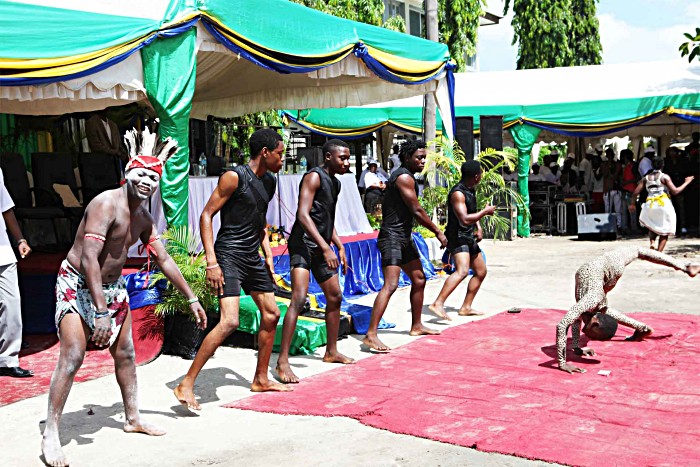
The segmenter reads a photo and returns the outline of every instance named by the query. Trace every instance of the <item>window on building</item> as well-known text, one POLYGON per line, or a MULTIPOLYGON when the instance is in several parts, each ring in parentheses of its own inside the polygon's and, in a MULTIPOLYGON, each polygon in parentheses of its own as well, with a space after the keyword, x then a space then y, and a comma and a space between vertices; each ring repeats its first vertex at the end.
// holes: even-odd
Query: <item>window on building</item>
POLYGON ((405 4, 403 1, 393 0, 385 0, 384 19, 385 22, 390 18, 395 16, 399 16, 406 20, 405 11, 405 4))
POLYGON ((409 33, 414 36, 423 37, 424 19, 424 15, 421 11, 410 9, 409 14, 409 33))

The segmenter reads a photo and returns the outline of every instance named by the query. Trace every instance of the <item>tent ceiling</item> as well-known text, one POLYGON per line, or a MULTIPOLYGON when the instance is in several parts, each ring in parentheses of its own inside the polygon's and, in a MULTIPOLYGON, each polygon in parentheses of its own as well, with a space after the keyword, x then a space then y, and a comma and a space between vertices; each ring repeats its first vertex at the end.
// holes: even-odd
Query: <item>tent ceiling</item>
POLYGON ((362 105, 381 101, 390 98, 399 98, 436 91, 438 84, 437 80, 417 85, 400 85, 380 80, 355 55, 350 55, 340 62, 320 70, 308 73, 281 74, 258 66, 241 58, 215 41, 201 26, 198 30, 197 75, 195 93, 193 99, 192 118, 206 119, 207 115, 228 118, 252 112, 270 110, 273 106, 277 108, 293 107, 302 108, 310 107, 337 108, 362 105))

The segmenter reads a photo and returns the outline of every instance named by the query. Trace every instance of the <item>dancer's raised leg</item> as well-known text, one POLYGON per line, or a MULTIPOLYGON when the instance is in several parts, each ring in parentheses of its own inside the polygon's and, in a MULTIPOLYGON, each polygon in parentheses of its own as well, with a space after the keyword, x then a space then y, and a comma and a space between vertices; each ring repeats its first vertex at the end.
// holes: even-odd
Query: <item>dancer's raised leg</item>
POLYGON ((429 307, 430 311, 443 319, 451 320, 444 309, 444 304, 447 299, 468 275, 470 264, 470 256, 468 252, 460 252, 453 255, 452 257, 455 263, 455 271, 446 279, 440 292, 437 298, 429 307))
POLYGON ((240 297, 235 296, 233 297, 224 297, 219 299, 220 311, 220 321, 207 335, 199 349, 186 375, 181 382, 174 390, 174 394, 181 403, 192 409, 201 410, 200 404, 196 401, 196 397, 193 390, 195 380, 203 367, 215 352, 223 343, 227 337, 233 333, 239 326, 239 309, 240 297))

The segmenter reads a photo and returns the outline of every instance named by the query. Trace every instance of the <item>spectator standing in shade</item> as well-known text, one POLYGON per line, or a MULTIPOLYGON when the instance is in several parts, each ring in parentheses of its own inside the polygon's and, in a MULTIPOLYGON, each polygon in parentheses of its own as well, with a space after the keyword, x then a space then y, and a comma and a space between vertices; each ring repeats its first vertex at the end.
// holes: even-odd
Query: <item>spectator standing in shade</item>
POLYGON ((86 135, 91 152, 97 152, 112 155, 116 157, 125 165, 128 161, 128 155, 125 148, 121 145, 122 140, 118 126, 111 120, 107 116, 106 110, 101 110, 92 115, 86 122, 86 135))
POLYGON ((17 262, 7 231, 8 231, 15 241, 21 257, 24 258, 31 253, 31 249, 23 236, 13 210, 14 204, 5 186, 2 171, 0 171, 0 211, 2 215, 0 219, 0 376, 21 377, 32 377, 33 372, 19 367, 19 353, 21 349, 22 337, 22 325, 20 292, 18 283, 17 262))
MULTIPOLYGON (((664 163, 665 167, 665 172, 670 176, 671 180, 675 186, 679 186, 683 184, 685 177, 691 175, 688 158, 681 154, 679 150, 675 147, 669 147, 666 151, 666 158, 664 163)), ((685 210, 685 191, 672 197, 672 202, 677 215, 677 233, 683 234, 687 233, 685 210)))
MULTIPOLYGON (((633 160, 633 152, 629 149, 625 149, 621 151, 622 171, 622 193, 624 206, 629 206, 632 202, 632 194, 636 188, 637 184, 640 179, 636 165, 633 160)), ((636 215, 624 209, 623 215, 627 219, 625 223, 631 231, 638 231, 636 215)))
POLYGON ((622 169, 620 164, 614 160, 614 152, 611 148, 607 148, 605 159, 602 164, 603 180, 603 193, 604 208, 606 213, 613 213, 616 217, 616 224, 619 232, 626 226, 623 223, 623 211, 622 196, 620 188, 621 184, 621 177, 622 169))
POLYGON ((592 163, 591 161, 596 152, 593 149, 589 147, 579 165, 579 172, 580 176, 581 190, 583 193, 590 194, 592 187, 592 163))
POLYGON ((640 179, 647 175, 646 174, 652 170, 652 161, 656 153, 655 149, 651 146, 645 148, 643 158, 639 161, 638 168, 640 179))
POLYGON ((399 145, 395 144, 392 148, 392 153, 389 157, 390 168, 389 169, 389 176, 394 171, 400 167, 401 163, 399 155, 399 145))
POLYGON ((364 181, 365 185, 365 193, 364 204, 365 212, 372 213, 377 205, 381 203, 383 192, 386 186, 387 179, 383 174, 378 171, 378 163, 375 159, 368 161, 368 171, 365 175, 364 181))
POLYGON ((591 198, 593 202, 591 209, 592 213, 600 213, 604 212, 604 184, 602 164, 602 158, 597 155, 592 158, 592 185, 591 198))

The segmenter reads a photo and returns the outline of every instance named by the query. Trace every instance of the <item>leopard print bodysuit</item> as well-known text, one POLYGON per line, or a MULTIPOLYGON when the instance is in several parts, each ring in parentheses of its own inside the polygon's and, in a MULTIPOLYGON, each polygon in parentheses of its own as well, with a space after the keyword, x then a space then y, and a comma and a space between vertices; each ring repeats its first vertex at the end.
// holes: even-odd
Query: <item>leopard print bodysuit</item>
POLYGON ((618 321, 641 332, 648 331, 648 326, 608 307, 607 298, 607 293, 614 288, 624 271, 625 267, 635 259, 640 259, 671 267, 675 269, 687 272, 688 263, 651 249, 639 247, 624 247, 605 253, 580 267, 576 273, 575 297, 577 302, 567 313, 557 326, 556 334, 558 363, 561 368, 566 362, 566 348, 568 327, 572 327, 572 341, 574 349, 579 349, 579 339, 582 314, 588 312, 604 312, 618 321))

